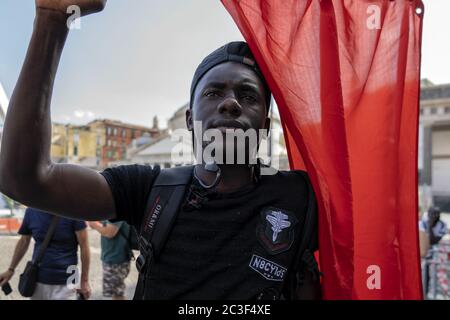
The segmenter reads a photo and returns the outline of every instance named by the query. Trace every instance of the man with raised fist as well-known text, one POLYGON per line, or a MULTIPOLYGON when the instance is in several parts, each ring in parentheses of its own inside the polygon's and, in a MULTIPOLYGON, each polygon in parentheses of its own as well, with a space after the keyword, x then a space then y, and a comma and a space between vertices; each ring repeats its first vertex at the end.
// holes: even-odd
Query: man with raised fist
MULTIPOLYGON (((106 1, 96 0, 36 0, 36 18, 33 33, 23 67, 11 99, 4 127, 4 134, 0 159, 0 191, 20 202, 56 214, 80 220, 124 220, 142 233, 139 239, 143 259, 139 289, 136 299, 286 299, 317 298, 320 293, 318 286, 318 272, 313 253, 317 248, 316 234, 317 224, 314 195, 306 173, 301 171, 279 171, 272 175, 261 175, 262 163, 209 162, 199 160, 190 173, 186 191, 179 203, 158 202, 166 196, 162 194, 160 176, 177 180, 176 168, 161 170, 157 167, 133 165, 107 169, 100 173, 80 166, 52 163, 50 156, 51 134, 50 104, 55 76, 68 33, 67 22, 67 7, 74 5, 79 7, 82 16, 100 11, 104 8, 106 1), (176 205, 177 216, 171 223, 169 231, 157 261, 151 259, 153 252, 150 247, 156 234, 150 239, 141 230, 155 227, 155 233, 160 232, 157 220, 167 217, 169 207, 176 205)), ((270 90, 247 44, 243 42, 232 42, 216 50, 203 60, 195 72, 191 88, 190 107, 186 114, 187 129, 195 133, 198 122, 202 131, 214 129, 224 134, 231 130, 269 130, 270 90)), ((194 138, 194 150, 205 149, 209 144, 197 143, 194 138)))

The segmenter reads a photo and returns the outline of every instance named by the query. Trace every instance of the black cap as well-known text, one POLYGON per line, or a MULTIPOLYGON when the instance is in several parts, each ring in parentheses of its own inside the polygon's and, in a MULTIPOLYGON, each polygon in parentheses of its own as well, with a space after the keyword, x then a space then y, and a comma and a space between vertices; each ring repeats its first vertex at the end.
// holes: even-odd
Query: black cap
POLYGON ((430 215, 434 214, 437 215, 441 213, 441 209, 439 207, 433 206, 429 208, 428 213, 430 215))
POLYGON ((266 96, 267 110, 269 110, 271 98, 271 92, 261 71, 257 64, 251 51, 247 43, 240 41, 231 42, 221 47, 210 54, 200 63, 196 70, 191 84, 190 97, 190 107, 192 108, 193 95, 197 85, 203 76, 211 69, 219 64, 232 61, 244 64, 254 70, 261 79, 266 89, 266 96))

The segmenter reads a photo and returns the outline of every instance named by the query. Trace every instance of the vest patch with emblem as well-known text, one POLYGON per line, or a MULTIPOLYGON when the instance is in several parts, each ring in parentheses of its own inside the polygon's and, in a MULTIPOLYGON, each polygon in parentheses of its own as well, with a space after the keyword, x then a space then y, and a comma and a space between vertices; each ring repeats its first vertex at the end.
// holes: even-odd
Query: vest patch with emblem
POLYGON ((268 280, 275 281, 283 281, 286 273, 287 269, 275 263, 264 258, 254 254, 251 259, 249 266, 268 280))
POLYGON ((259 241, 269 254, 274 255, 289 250, 294 240, 295 232, 295 226, 298 221, 294 214, 288 211, 273 207, 264 207, 261 212, 261 221, 257 228, 257 236, 259 241))

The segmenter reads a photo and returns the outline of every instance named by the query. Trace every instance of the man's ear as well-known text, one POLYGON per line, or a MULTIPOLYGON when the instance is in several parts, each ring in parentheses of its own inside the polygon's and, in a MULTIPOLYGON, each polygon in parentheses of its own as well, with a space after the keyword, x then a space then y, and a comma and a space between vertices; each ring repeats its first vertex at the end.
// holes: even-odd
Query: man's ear
POLYGON ((189 131, 193 131, 193 126, 192 111, 189 107, 186 111, 186 125, 189 131))

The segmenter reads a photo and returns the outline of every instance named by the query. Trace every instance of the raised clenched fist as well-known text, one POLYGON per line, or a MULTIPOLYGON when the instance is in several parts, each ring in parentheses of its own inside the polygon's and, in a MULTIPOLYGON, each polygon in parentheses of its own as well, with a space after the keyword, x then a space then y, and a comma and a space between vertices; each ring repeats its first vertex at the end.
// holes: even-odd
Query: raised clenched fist
POLYGON ((102 11, 106 4, 107 0, 36 0, 36 7, 38 8, 58 11, 67 14, 67 10, 70 6, 75 5, 79 7, 81 11, 81 15, 83 16, 97 12, 102 11))

